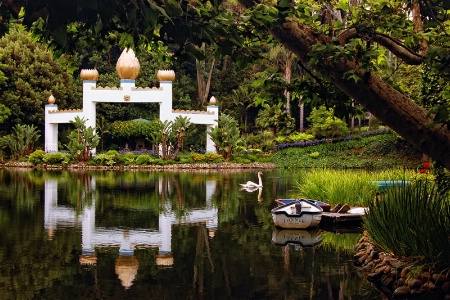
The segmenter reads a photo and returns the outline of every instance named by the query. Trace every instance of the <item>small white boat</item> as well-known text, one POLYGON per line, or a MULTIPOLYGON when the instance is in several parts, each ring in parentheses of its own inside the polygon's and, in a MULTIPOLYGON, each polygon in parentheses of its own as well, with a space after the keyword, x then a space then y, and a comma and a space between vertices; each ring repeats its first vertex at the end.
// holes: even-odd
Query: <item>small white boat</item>
POLYGON ((295 245, 299 245, 303 248, 313 247, 321 243, 322 239, 321 231, 317 226, 316 228, 306 229, 290 229, 274 228, 272 235, 272 243, 277 246, 295 245))
POLYGON ((310 202, 303 200, 297 200, 297 201, 273 208, 271 211, 273 219, 275 225, 282 228, 297 229, 302 229, 306 228, 315 227, 319 225, 322 217, 323 212, 322 208, 310 202))

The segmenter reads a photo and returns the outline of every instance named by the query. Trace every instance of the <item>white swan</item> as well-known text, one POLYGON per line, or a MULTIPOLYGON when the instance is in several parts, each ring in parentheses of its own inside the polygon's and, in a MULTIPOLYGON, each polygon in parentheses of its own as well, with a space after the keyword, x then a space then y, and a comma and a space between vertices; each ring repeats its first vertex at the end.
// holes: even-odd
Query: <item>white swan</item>
POLYGON ((262 184, 262 180, 261 176, 263 173, 261 172, 257 172, 259 181, 258 184, 255 183, 251 181, 248 181, 248 182, 244 184, 240 184, 241 186, 241 187, 249 189, 250 188, 259 188, 263 186, 262 184))

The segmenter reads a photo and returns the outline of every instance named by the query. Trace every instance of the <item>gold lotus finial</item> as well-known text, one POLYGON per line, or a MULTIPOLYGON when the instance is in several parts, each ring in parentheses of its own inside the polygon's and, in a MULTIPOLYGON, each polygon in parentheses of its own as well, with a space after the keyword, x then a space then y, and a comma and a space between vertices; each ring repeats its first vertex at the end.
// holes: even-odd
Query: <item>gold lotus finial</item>
POLYGON ((140 65, 138 60, 135 55, 134 51, 131 49, 125 48, 119 58, 116 65, 116 70, 118 74, 121 79, 130 79, 135 80, 137 77, 139 73, 140 69, 140 65))
POLYGON ((98 80, 99 74, 97 70, 95 69, 82 69, 80 73, 80 76, 82 80, 94 80, 94 81, 98 80))
POLYGON ((175 78, 175 72, 172 70, 159 70, 157 73, 157 79, 160 81, 173 81, 175 78))

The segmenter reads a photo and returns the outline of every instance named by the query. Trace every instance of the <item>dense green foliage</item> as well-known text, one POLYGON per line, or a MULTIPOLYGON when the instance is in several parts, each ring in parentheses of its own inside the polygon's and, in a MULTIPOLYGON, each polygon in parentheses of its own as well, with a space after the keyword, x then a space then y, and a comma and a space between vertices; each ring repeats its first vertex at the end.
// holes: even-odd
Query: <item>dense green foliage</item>
POLYGON ((237 121, 232 117, 225 114, 220 114, 218 122, 218 126, 211 129, 208 133, 214 143, 216 148, 216 152, 222 155, 224 159, 228 158, 232 155, 234 150, 238 145, 240 140, 240 136, 237 121))
POLYGON ((24 157, 30 154, 34 151, 34 147, 40 136, 40 131, 33 125, 21 125, 17 124, 12 130, 13 131, 11 134, 1 137, 0 138, 0 148, 9 150, 10 158, 14 160, 24 157))
POLYGON ((325 106, 321 106, 318 108, 313 108, 313 109, 308 119, 311 123, 310 132, 317 138, 326 138, 341 137, 345 136, 350 132, 346 123, 338 118, 334 114, 334 109, 330 108, 328 110, 325 106))
POLYGON ((55 97, 60 108, 66 108, 70 106, 74 92, 71 76, 63 66, 68 64, 65 58, 61 57, 58 61, 53 61, 52 54, 44 45, 33 40, 30 34, 22 29, 18 28, 13 28, 10 33, 0 38, 0 69, 5 75, 7 79, 0 90, 0 103, 6 106, 11 112, 11 116, 4 122, 0 125, 3 130, 9 129, 18 124, 22 124, 33 125, 41 129, 44 122, 44 105, 51 94, 55 97))
POLYGON ((281 168, 294 168, 307 167, 330 168, 373 168, 377 169, 381 168, 404 167, 417 169, 420 158, 420 153, 395 134, 386 134, 371 136, 364 138, 355 138, 338 142, 329 143, 325 143, 315 146, 313 144, 307 147, 293 147, 284 149, 276 152, 273 157, 273 161, 281 168), (312 157, 310 155, 317 152, 319 153, 312 157))
POLYGON ((75 160, 84 162, 88 161, 91 157, 91 150, 95 148, 99 144, 100 138, 95 132, 93 127, 86 127, 86 120, 77 116, 71 123, 76 127, 70 134, 69 139, 69 143, 67 147, 75 160))

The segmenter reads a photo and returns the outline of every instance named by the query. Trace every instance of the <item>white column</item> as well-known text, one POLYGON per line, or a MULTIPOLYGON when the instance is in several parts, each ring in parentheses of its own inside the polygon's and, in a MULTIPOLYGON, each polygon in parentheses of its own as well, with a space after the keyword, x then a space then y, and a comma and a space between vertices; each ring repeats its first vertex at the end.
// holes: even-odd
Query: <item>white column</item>
MULTIPOLYGON (((96 128, 96 107, 95 96, 92 89, 96 87, 96 80, 83 80, 83 116, 86 121, 85 125, 88 127, 96 128)), ((95 148, 91 150, 92 155, 95 155, 96 150, 95 148)))
POLYGON ((173 119, 172 112, 172 81, 160 81, 160 88, 162 88, 163 92, 163 99, 164 99, 160 104, 160 120, 163 122, 167 120, 171 120, 173 119))
POLYGON ((207 112, 213 112, 214 114, 214 123, 210 125, 207 125, 206 131, 206 151, 209 152, 216 153, 215 144, 211 139, 208 133, 210 130, 218 125, 219 111, 219 107, 215 105, 211 105, 207 106, 207 112))
POLYGON ((50 123, 49 111, 56 110, 59 108, 56 104, 46 104, 45 107, 45 152, 57 152, 58 150, 58 124, 52 123, 50 123))

